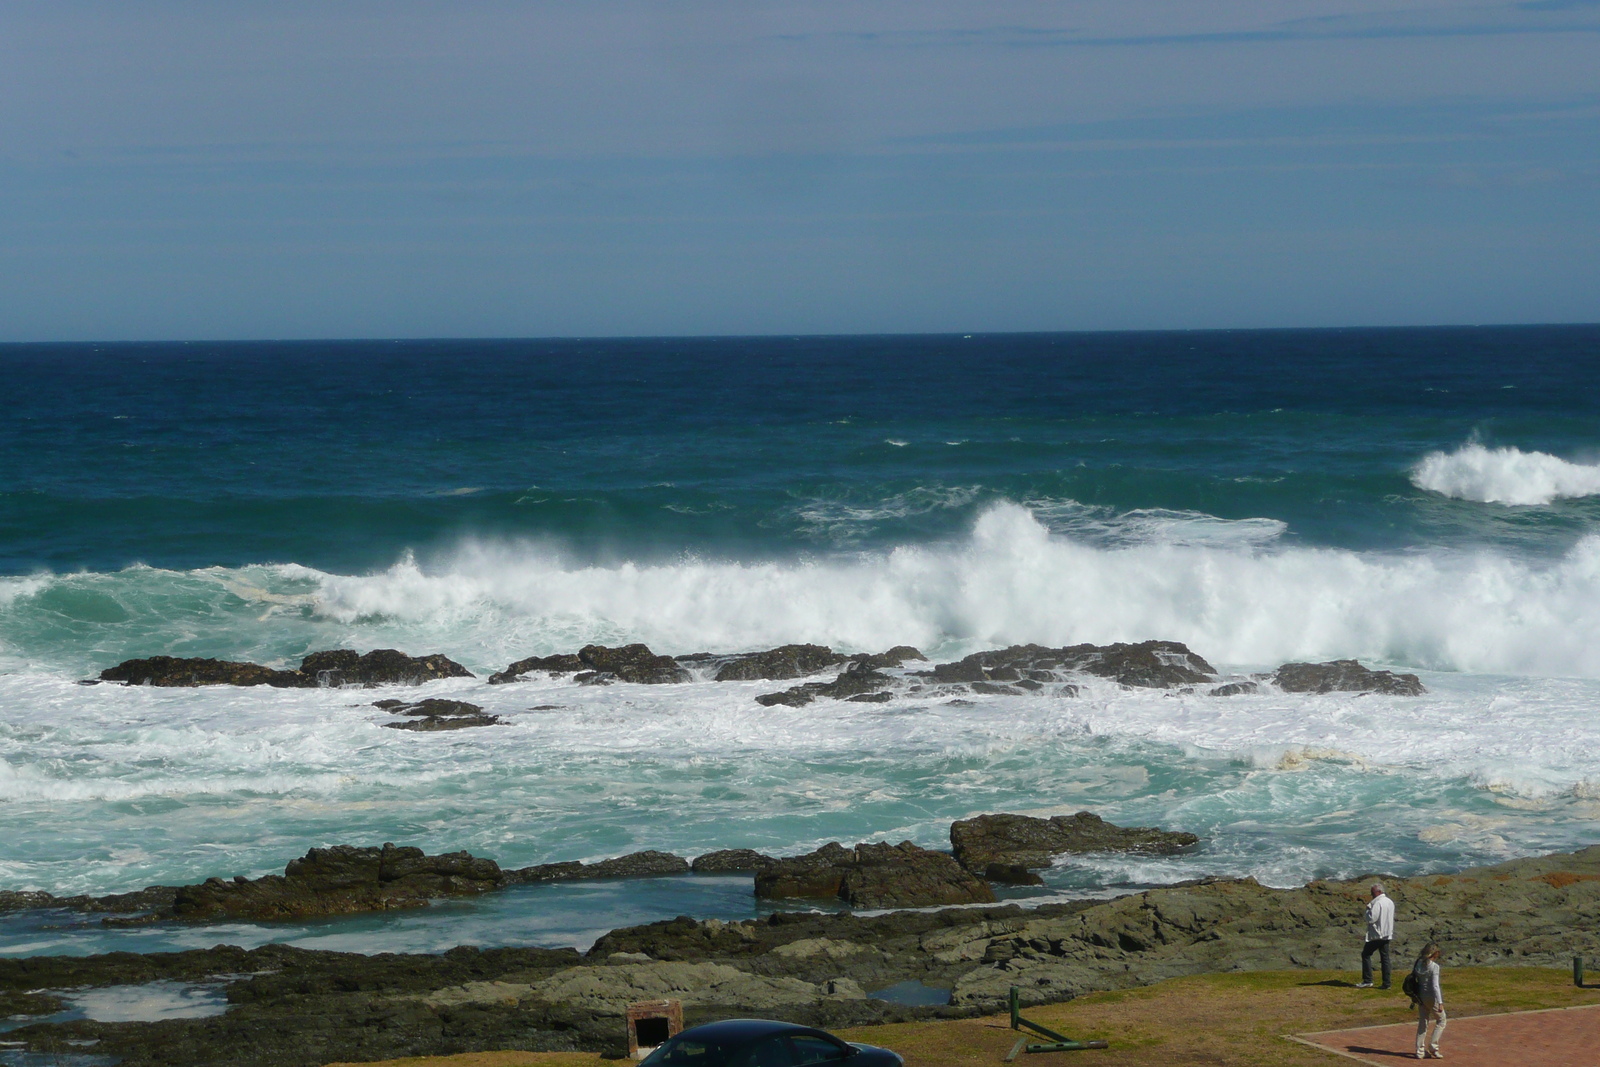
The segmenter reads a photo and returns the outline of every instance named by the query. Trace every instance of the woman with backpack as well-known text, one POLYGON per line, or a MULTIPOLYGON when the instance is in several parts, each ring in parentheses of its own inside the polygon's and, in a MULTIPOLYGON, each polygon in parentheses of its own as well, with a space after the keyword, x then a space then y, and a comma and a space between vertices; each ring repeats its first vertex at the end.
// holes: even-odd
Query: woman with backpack
POLYGON ((1418 1010, 1418 1021, 1416 1041, 1416 1059, 1443 1059, 1438 1045, 1447 1024, 1440 983, 1440 946, 1430 941, 1423 947, 1404 986, 1418 1010), (1431 1039, 1426 1041, 1430 1022, 1434 1024, 1431 1039))

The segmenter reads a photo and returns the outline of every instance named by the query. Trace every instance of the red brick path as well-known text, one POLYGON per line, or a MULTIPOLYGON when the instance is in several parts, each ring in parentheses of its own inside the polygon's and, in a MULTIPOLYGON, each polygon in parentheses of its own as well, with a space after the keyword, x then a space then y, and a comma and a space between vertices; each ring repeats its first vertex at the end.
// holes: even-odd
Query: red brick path
MULTIPOLYGON (((1459 1067, 1600 1067, 1600 1004, 1572 1008, 1469 1017, 1451 1018, 1441 1043, 1442 1063, 1459 1067)), ((1296 1040, 1369 1064, 1394 1065, 1407 1060, 1415 1062, 1415 1021, 1404 1024, 1296 1035, 1296 1040)))

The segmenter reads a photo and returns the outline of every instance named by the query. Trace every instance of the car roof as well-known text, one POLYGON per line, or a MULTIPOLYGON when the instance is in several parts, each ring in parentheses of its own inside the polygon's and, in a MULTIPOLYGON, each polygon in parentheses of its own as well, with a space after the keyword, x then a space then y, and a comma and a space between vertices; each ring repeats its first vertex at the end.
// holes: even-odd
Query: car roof
POLYGON ((683 1031, 677 1036, 698 1040, 723 1043, 745 1041, 780 1033, 796 1033, 813 1034, 832 1037, 811 1027, 781 1021, 756 1019, 729 1019, 700 1025, 683 1031))

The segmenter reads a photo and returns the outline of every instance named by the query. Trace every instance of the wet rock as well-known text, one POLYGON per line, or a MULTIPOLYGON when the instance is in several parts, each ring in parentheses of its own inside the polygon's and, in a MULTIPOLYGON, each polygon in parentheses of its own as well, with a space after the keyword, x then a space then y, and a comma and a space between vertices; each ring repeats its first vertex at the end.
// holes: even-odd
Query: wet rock
MULTIPOLYGON (((797 707, 810 703, 819 697, 846 700, 876 693, 889 687, 894 679, 878 670, 860 663, 853 663, 831 683, 806 683, 782 692, 756 696, 756 702, 766 706, 784 705, 797 707)), ((872 702, 889 699, 889 694, 874 698, 872 702)))
POLYGON ((545 864, 504 872, 508 882, 536 882, 662 876, 688 873, 691 867, 686 860, 674 854, 651 850, 647 850, 589 864, 573 861, 545 864))
POLYGON ((524 675, 536 671, 546 672, 552 674, 572 673, 588 669, 587 665, 575 654, 559 654, 545 657, 529 657, 512 663, 502 671, 491 674, 488 679, 489 684, 502 684, 518 680, 524 675))
POLYGON ((858 665, 870 669, 880 669, 900 667, 905 662, 915 661, 926 662, 927 657, 913 646, 896 646, 882 653, 851 657, 858 665))
POLYGON ((1066 673, 1080 672, 1114 679, 1127 687, 1168 688, 1211 681, 1216 672, 1209 663, 1179 642, 1148 641, 1136 644, 1084 645, 1054 648, 1031 644, 972 654, 959 661, 934 666, 932 675, 937 681, 951 683, 1005 683, 1026 680, 1044 683, 1056 680, 1066 673))
POLYGON ((316 681, 298 672, 271 669, 257 664, 205 658, 184 658, 165 656, 154 656, 146 658, 128 660, 101 671, 98 680, 162 687, 194 687, 214 685, 253 686, 265 685, 278 688, 314 687, 316 681))
POLYGON ((1199 843, 1196 835, 1150 828, 1121 828, 1087 811, 1070 816, 1058 816, 1048 819, 1012 814, 989 814, 953 823, 949 832, 955 859, 970 872, 987 872, 992 865, 1037 869, 1051 867, 1054 856, 1071 853, 1120 852, 1167 854, 1185 851, 1199 843))
POLYGON ((434 698, 411 702, 389 699, 373 702, 373 706, 409 718, 404 721, 382 723, 382 727, 410 731, 433 732, 503 724, 503 720, 493 715, 486 715, 480 706, 463 701, 434 698))
POLYGON ((545 671, 553 674, 576 672, 575 680, 587 684, 607 684, 613 680, 638 684, 670 684, 688 681, 692 676, 671 657, 657 655, 644 644, 637 643, 613 648, 594 644, 583 647, 577 654, 529 658, 512 663, 504 670, 490 676, 491 684, 502 684, 518 680, 530 671, 545 671))
POLYGON ((333 650, 310 653, 301 663, 300 673, 314 680, 314 684, 327 687, 356 686, 368 687, 393 684, 417 685, 423 682, 447 678, 470 678, 474 676, 462 666, 441 654, 412 657, 393 649, 377 649, 362 655, 350 650, 333 650))
POLYGON ((342 845, 313 850, 286 865, 285 875, 227 881, 217 878, 177 889, 170 914, 182 919, 219 919, 278 920, 424 906, 433 898, 477 894, 501 887, 505 880, 496 862, 460 852, 431 856, 416 848, 386 844, 379 848, 342 845))
POLYGON ((996 898, 987 884, 959 866, 948 855, 919 848, 908 841, 898 845, 862 843, 851 850, 832 842, 815 852, 779 860, 755 875, 755 893, 758 898, 840 899, 857 908, 925 907, 941 905, 991 902, 996 898))
POLYGON ((846 698, 848 702, 865 703, 886 703, 893 699, 894 693, 881 691, 877 692, 863 693, 846 698))
POLYGON ((694 859, 690 867, 693 872, 699 874, 756 872, 771 866, 776 860, 772 857, 750 849, 726 849, 705 854, 694 859))
POLYGON ((1043 878, 1036 874, 1025 864, 1013 863, 989 862, 981 873, 987 881, 1018 885, 1032 885, 1039 886, 1044 884, 1043 878))
POLYGON ((986 695, 1005 695, 1020 696, 1027 691, 1017 686, 1007 684, 980 681, 971 683, 971 692, 986 695))
POLYGON ((1415 674, 1396 674, 1389 671, 1372 671, 1354 660, 1337 660, 1323 663, 1293 663, 1282 665, 1273 675, 1272 682, 1285 692, 1324 694, 1334 692, 1367 692, 1388 695, 1421 696, 1427 691, 1415 674))
POLYGON ((1216 697, 1223 697, 1254 694, 1259 692, 1259 683, 1252 681, 1244 681, 1229 683, 1215 687, 1209 691, 1208 695, 1216 697))
POLYGON ((714 678, 717 682, 751 680, 783 680, 816 674, 845 662, 846 657, 826 646, 811 644, 790 644, 761 652, 742 654, 731 658, 719 667, 714 678))

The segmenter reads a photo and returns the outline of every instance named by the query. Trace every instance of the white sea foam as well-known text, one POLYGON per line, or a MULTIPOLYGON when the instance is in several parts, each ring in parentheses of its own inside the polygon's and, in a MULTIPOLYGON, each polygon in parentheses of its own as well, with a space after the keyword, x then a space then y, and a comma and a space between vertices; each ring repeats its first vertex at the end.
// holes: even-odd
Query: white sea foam
POLYGON ((409 558, 376 575, 343 576, 283 567, 284 576, 315 581, 317 614, 372 639, 401 633, 411 644, 449 647, 485 665, 535 652, 568 650, 578 641, 642 640, 673 653, 813 641, 857 650, 911 642, 939 655, 1022 642, 1060 643, 1179 639, 1216 662, 1268 666, 1291 660, 1347 657, 1419 668, 1493 673, 1600 677, 1600 537, 1585 538, 1561 559, 1545 566, 1491 553, 1387 555, 1295 547, 1259 550, 1232 543, 1147 543, 1109 549, 1054 535, 1027 508, 1003 503, 982 514, 969 539, 953 545, 906 547, 847 560, 744 563, 699 560, 576 567, 532 546, 473 544, 427 569, 409 558))
POLYGON ((1431 452, 1412 470, 1412 483, 1420 488, 1461 500, 1512 505, 1547 505, 1560 498, 1575 498, 1600 494, 1600 465, 1576 463, 1544 452, 1524 452, 1514 447, 1491 448, 1471 441, 1452 452, 1431 452))

